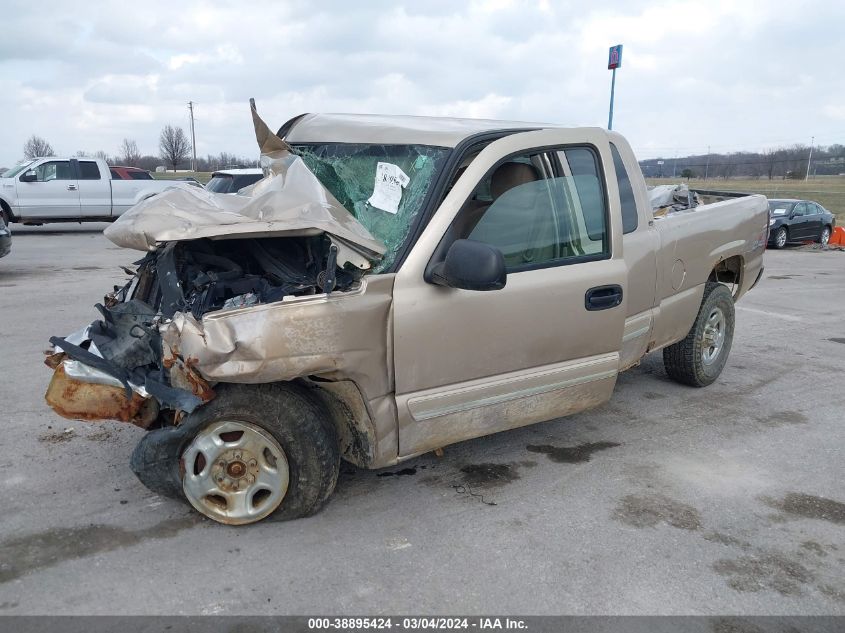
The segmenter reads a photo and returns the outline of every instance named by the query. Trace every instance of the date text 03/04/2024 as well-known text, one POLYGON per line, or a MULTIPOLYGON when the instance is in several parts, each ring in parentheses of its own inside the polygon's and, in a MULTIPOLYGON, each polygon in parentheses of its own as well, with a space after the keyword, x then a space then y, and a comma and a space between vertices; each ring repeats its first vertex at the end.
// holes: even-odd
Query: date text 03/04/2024
POLYGON ((379 630, 396 628, 402 630, 451 630, 455 629, 502 630, 519 630, 527 628, 524 620, 511 618, 485 617, 469 618, 427 617, 408 617, 397 619, 386 617, 376 617, 372 618, 359 617, 355 618, 309 618, 308 623, 309 630, 379 630))

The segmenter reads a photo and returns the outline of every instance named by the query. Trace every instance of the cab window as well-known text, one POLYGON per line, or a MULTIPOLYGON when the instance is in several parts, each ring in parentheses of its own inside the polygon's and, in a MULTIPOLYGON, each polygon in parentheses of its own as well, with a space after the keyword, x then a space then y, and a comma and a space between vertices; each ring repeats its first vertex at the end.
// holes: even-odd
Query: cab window
POLYGON ((80 176, 79 177, 80 180, 100 180, 100 172, 96 163, 92 161, 79 161, 80 176))
POLYGON ((613 163, 616 174, 619 192, 622 218, 623 234, 631 233, 638 228, 638 213, 632 185, 627 171, 620 155, 615 145, 611 143, 610 145, 613 163))
POLYGON ((591 148, 575 147, 553 152, 535 152, 509 157, 482 180, 456 220, 455 238, 466 238, 484 242, 499 249, 503 254, 509 272, 609 257, 609 238, 607 228, 605 194, 600 175, 596 153, 591 148))
POLYGON ((75 180, 71 166, 70 161, 49 161, 39 165, 36 169, 37 182, 47 182, 55 180, 75 180))

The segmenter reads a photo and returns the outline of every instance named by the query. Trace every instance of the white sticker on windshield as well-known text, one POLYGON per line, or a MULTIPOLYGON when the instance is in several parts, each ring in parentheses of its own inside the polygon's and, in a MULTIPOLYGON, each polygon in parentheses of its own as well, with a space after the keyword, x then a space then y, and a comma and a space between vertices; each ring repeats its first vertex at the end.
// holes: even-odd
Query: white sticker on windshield
POLYGON ((788 211, 784 208, 777 208, 772 212, 776 215, 784 214, 788 211))
POLYGON ((377 167, 373 193, 367 202, 372 206, 393 214, 397 213, 402 193, 402 189, 408 185, 410 179, 397 164, 378 162, 377 167))

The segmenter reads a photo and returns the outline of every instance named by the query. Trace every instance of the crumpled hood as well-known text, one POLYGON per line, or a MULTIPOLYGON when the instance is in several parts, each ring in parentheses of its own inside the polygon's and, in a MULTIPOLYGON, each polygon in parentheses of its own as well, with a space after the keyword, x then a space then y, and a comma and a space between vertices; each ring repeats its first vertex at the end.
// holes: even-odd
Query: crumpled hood
POLYGON ((105 229, 104 235, 118 246, 145 251, 155 250, 160 243, 218 237, 230 239, 235 236, 272 237, 314 235, 326 233, 341 239, 372 261, 378 261, 386 249, 320 182, 299 156, 295 155, 284 141, 271 132, 258 116, 253 102, 252 109, 257 139, 262 152, 261 161, 267 176, 241 194, 235 195, 213 193, 197 187, 166 191, 138 204, 105 229))

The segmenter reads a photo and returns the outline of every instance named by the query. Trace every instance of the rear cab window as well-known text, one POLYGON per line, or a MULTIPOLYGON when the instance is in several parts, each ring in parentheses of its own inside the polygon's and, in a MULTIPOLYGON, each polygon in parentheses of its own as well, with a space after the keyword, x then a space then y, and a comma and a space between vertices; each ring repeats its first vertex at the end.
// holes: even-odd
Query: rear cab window
POLYGON ((90 161, 78 161, 79 169, 79 180, 100 180, 101 178, 99 168, 96 162, 90 161))
POLYGON ((632 185, 626 168, 616 146, 612 143, 610 143, 612 158, 616 175, 619 192, 622 218, 623 234, 631 233, 637 229, 638 225, 638 211, 632 185))

